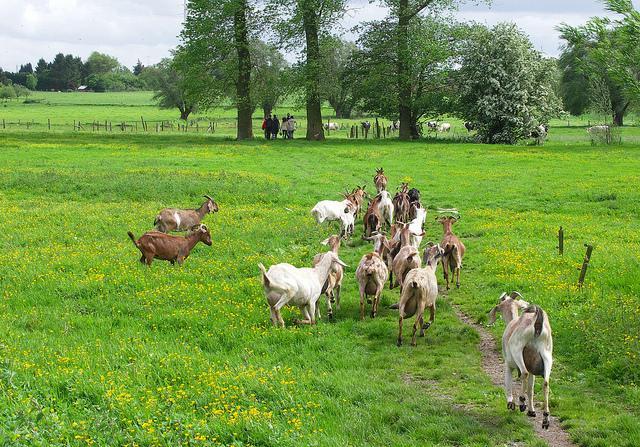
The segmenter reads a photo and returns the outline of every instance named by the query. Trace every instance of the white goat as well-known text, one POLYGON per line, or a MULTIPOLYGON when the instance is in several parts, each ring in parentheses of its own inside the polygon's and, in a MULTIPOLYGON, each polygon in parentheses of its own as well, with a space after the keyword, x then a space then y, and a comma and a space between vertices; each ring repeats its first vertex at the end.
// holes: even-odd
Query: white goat
POLYGON ((521 299, 520 293, 514 291, 509 294, 503 293, 498 304, 491 311, 489 315, 489 324, 493 324, 497 316, 497 311, 501 313, 506 324, 502 340, 503 352, 505 363, 505 390, 508 409, 515 410, 512 392, 512 370, 517 369, 521 376, 522 388, 520 398, 520 411, 527 409, 530 417, 536 416, 533 400, 533 392, 535 376, 541 376, 545 379, 543 384, 544 400, 542 429, 549 429, 549 381, 553 360, 552 356, 553 346, 551 329, 547 314, 538 306, 532 305, 521 299), (518 309, 523 309, 523 314, 519 316, 518 309), (528 398, 526 405, 525 391, 528 398))
POLYGON ((427 213, 426 208, 420 207, 415 207, 415 212, 416 217, 409 223, 411 245, 417 249, 419 249, 420 244, 424 236, 423 226, 425 222, 427 213))
POLYGON ((326 200, 318 202, 311 211, 317 223, 320 224, 326 221, 339 221, 341 229, 341 237, 352 234, 354 230, 355 216, 354 218, 355 206, 350 200, 346 199, 340 202, 336 201, 326 200))
POLYGON ((297 322, 303 324, 315 324, 315 319, 317 302, 334 264, 346 267, 346 264, 341 261, 335 253, 331 251, 325 253, 319 263, 314 268, 297 268, 289 264, 283 263, 271 266, 268 272, 262 264, 258 265, 262 273, 262 279, 265 295, 270 307, 272 321, 274 325, 285 326, 280 311, 284 305, 291 304, 299 307, 304 319, 297 322))
POLYGON ((605 134, 610 131, 610 126, 606 125, 598 125, 590 127, 587 130, 588 133, 592 135, 600 135, 605 134))
POLYGON ((444 122, 439 125, 437 130, 442 133, 443 132, 448 132, 450 131, 452 126, 451 125, 450 123, 444 122))
POLYGON ((424 331, 430 327, 434 320, 435 316, 436 299, 438 294, 438 290, 437 279, 435 274, 439 258, 445 253, 441 246, 429 242, 429 246, 425 249, 424 258, 426 264, 425 268, 417 268, 409 271, 405 278, 400 300, 398 304, 399 316, 399 330, 397 343, 398 347, 402 345, 402 338, 403 320, 415 315, 415 322, 413 326, 412 342, 412 346, 416 346, 416 333, 419 326, 420 328, 420 337, 424 337, 424 331), (424 324, 424 311, 427 306, 430 311, 430 319, 428 323, 424 324))
POLYGON ((330 122, 328 123, 324 123, 324 129, 327 130, 332 131, 336 131, 340 129, 340 124, 334 122, 330 122))
POLYGON ((386 228, 390 228, 393 221, 394 213, 394 207, 390 193, 386 190, 382 190, 378 195, 381 197, 377 204, 378 210, 386 226, 386 228))

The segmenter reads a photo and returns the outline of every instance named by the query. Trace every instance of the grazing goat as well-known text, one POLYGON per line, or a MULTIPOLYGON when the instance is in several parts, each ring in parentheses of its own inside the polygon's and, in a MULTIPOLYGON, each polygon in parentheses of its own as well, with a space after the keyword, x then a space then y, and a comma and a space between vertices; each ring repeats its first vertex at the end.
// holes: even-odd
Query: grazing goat
POLYGON ((469 132, 472 132, 476 127, 472 122, 466 121, 464 124, 465 129, 469 132))
POLYGON ((191 251, 198 242, 202 242, 208 246, 212 245, 211 235, 207 227, 201 223, 191 228, 188 234, 184 237, 171 235, 156 231, 148 232, 144 234, 137 240, 131 231, 127 232, 130 238, 142 254, 140 262, 150 266, 154 259, 167 260, 173 265, 177 262, 180 266, 189 255, 191 251))
POLYGON ((360 319, 364 320, 365 304, 365 299, 369 300, 369 296, 373 297, 370 317, 374 319, 377 315, 380 298, 385 283, 389 274, 388 269, 382 257, 382 253, 384 249, 384 244, 385 236, 381 234, 377 234, 368 239, 374 241, 374 251, 363 256, 356 271, 356 276, 359 285, 360 301, 360 319))
MULTIPOLYGON (((340 308, 340 293, 344 271, 343 267, 339 263, 334 263, 326 283, 325 293, 327 300, 328 315, 329 319, 333 319, 333 310, 332 303, 335 303, 338 311, 340 308)), ((327 245, 332 249, 330 250, 338 256, 341 240, 340 236, 334 235, 322 241, 322 245, 327 245)), ((313 266, 315 266, 321 261, 323 254, 317 254, 313 260, 313 266)), ((316 309, 320 309, 318 305, 316 309)))
POLYGON ((598 135, 607 134, 610 130, 610 126, 606 125, 595 125, 597 126, 588 127, 587 132, 593 136, 594 135, 598 135))
POLYGON ((384 170, 385 169, 381 168, 376 170, 376 174, 374 177, 374 183, 376 187, 378 193, 386 189, 388 181, 387 178, 384 173, 384 170))
POLYGON ((408 184, 403 182, 400 190, 393 199, 393 202, 396 222, 399 220, 403 222, 409 221, 410 203, 408 192, 408 184))
POLYGON ((437 121, 428 121, 427 123, 427 127, 428 127, 430 131, 436 131, 438 127, 438 125, 437 121))
POLYGON ((425 268, 415 268, 407 273, 398 306, 399 314, 399 331, 398 335, 397 346, 402 346, 402 332, 404 319, 415 315, 415 322, 413 326, 413 331, 411 344, 416 347, 416 333, 419 326, 420 330, 420 337, 423 337, 425 330, 429 328, 433 322, 435 317, 436 300, 438 293, 438 287, 435 273, 437 268, 438 261, 445 251, 438 245, 434 245, 431 242, 424 252, 425 268), (430 319, 428 323, 424 324, 424 311, 427 306, 430 311, 430 319))
POLYGON ((341 237, 345 237, 352 234, 354 230, 354 214, 356 209, 356 205, 346 198, 342 202, 326 200, 317 203, 311 211, 317 223, 320 224, 326 221, 339 221, 341 229, 341 237))
POLYGON ((184 209, 166 208, 161 210, 156 217, 154 221, 154 225, 158 231, 165 233, 172 231, 184 231, 189 229, 196 225, 199 225, 204 217, 209 213, 218 212, 219 208, 215 201, 207 195, 205 195, 206 201, 197 209, 184 209))
POLYGON ((280 311, 283 306, 289 304, 297 306, 300 310, 304 319, 297 322, 301 324, 315 324, 317 302, 332 270, 334 264, 340 264, 343 268, 347 265, 341 261, 335 253, 329 251, 323 255, 319 263, 314 268, 298 268, 286 263, 272 265, 267 272, 263 264, 258 265, 262 273, 262 282, 266 298, 270 307, 271 319, 274 325, 285 326, 280 311))
POLYGON ((323 125, 325 130, 333 131, 337 131, 340 130, 340 126, 338 123, 332 122, 328 122, 330 123, 324 123, 324 125, 323 125))
POLYGON ((515 291, 510 294, 503 293, 498 304, 491 311, 489 315, 489 324, 494 324, 498 312, 501 313, 506 325, 502 340, 503 352, 505 363, 505 391, 508 409, 515 410, 512 391, 512 370, 517 369, 521 377, 522 386, 519 406, 521 412, 528 408, 528 416, 532 417, 536 416, 533 400, 533 393, 535 376, 541 376, 545 379, 543 384, 544 400, 542 429, 549 429, 549 381, 553 360, 552 356, 553 346, 551 327, 546 312, 536 305, 532 305, 521 299, 521 295, 515 291), (518 314, 519 309, 523 310, 522 316, 518 314))
POLYGON ((456 287, 460 288, 460 272, 465 251, 465 246, 452 231, 452 225, 457 222, 459 218, 449 216, 445 217, 440 217, 436 220, 443 225, 443 229, 444 235, 441 244, 445 252, 442 258, 443 272, 447 290, 450 290, 449 281, 449 269, 451 269, 451 280, 453 283, 453 277, 456 276, 456 287))
POLYGON ((448 132, 450 131, 452 126, 451 125, 450 123, 444 122, 439 125, 437 130, 441 133, 444 132, 448 132))

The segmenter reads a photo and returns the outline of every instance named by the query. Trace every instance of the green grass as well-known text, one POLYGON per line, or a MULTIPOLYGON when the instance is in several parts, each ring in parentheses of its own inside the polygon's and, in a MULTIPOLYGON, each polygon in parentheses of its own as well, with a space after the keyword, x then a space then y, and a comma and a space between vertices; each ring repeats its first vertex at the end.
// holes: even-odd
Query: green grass
MULTIPOLYGON (((295 141, 238 143, 209 135, 0 131, 0 302, 0 445, 233 445, 237 446, 352 445, 540 445, 523 415, 507 412, 502 390, 492 385, 481 369, 477 335, 455 318, 452 302, 481 322, 501 292, 516 289, 547 310, 554 330, 555 360, 551 386, 551 409, 581 446, 640 445, 639 339, 640 327, 640 201, 640 146, 597 147, 576 137, 585 129, 556 129, 545 147, 507 147, 427 141, 411 143, 335 140, 320 144, 295 141), (273 328, 258 277, 257 262, 308 265, 331 229, 315 225, 308 213, 317 200, 337 197, 346 186, 368 183, 378 166, 384 166, 392 187, 405 180, 422 190, 425 205, 460 208, 463 218, 454 228, 468 247, 461 288, 439 298, 435 324, 416 347, 395 348, 397 317, 387 306, 397 300, 397 291, 384 291, 381 318, 359 322, 355 266, 370 247, 359 240, 362 226, 340 255, 348 264, 337 322, 299 328, 291 324, 298 311, 285 310, 286 330, 273 328), (198 246, 182 268, 157 261, 149 270, 138 263, 139 254, 125 234, 128 229, 139 235, 150 228, 156 212, 164 206, 197 206, 205 192, 215 196, 221 211, 205 220, 212 230, 213 247, 198 246), (575 287, 586 241, 596 246, 584 290, 575 287), (565 229, 565 255, 558 257, 556 231, 561 224, 565 229)), ((442 231, 428 215, 425 241, 439 239, 442 231)), ((493 330, 498 338, 504 325, 500 322, 493 330)), ((624 129, 632 137, 638 129, 624 129)))

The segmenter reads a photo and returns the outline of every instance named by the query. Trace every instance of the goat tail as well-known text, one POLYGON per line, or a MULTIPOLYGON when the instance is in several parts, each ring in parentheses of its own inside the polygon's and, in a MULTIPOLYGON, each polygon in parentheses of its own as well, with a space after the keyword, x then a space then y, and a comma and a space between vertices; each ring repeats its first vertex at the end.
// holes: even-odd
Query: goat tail
POLYGON ((539 337, 541 333, 543 328, 544 318, 544 314, 542 310, 539 306, 533 306, 535 307, 535 311, 536 317, 534 325, 534 335, 535 337, 539 337))
POLYGON ((138 244, 134 235, 131 231, 126 232, 136 247, 138 247, 138 244))
POLYGON ((262 274, 263 284, 265 287, 269 287, 269 286, 271 282, 267 274, 267 273, 266 269, 262 263, 259 263, 258 266, 260 269, 262 274))

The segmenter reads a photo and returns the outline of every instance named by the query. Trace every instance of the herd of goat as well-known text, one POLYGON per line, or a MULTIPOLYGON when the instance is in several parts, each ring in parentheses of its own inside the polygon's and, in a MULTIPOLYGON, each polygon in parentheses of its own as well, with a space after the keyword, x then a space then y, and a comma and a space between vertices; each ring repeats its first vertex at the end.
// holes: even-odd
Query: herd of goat
MULTIPOLYGON (((420 191, 403 182, 393 198, 387 189, 388 179, 381 167, 373 178, 377 194, 370 199, 362 218, 364 229, 362 239, 373 243, 373 250, 362 257, 355 273, 360 295, 360 319, 365 319, 365 302, 371 304, 370 317, 376 318, 381 295, 387 281, 390 289, 400 287, 400 301, 390 307, 399 311, 398 346, 403 344, 403 319, 414 317, 411 345, 415 346, 417 333, 422 337, 434 321, 438 291, 436 268, 441 263, 447 291, 453 281, 460 287, 460 272, 466 247, 453 231, 453 226, 461 217, 456 209, 440 209, 436 220, 443 226, 443 237, 439 243, 427 242, 421 257, 419 251, 423 237, 427 211, 420 201, 420 191), (423 313, 429 309, 429 320, 425 323, 423 313)), ((346 191, 342 201, 325 200, 317 203, 310 212, 318 224, 335 221, 340 224, 340 234, 331 236, 321 243, 331 248, 325 253, 319 253, 313 258, 312 267, 297 268, 287 263, 272 265, 268 270, 259 263, 263 287, 274 325, 284 327, 281 309, 286 305, 299 307, 303 318, 297 324, 315 324, 321 317, 318 302, 322 294, 326 295, 328 318, 333 319, 333 303, 339 310, 341 289, 347 265, 339 258, 340 243, 353 235, 356 221, 365 208, 366 186, 358 186, 350 192, 346 191)), ((505 389, 508 409, 515 409, 512 391, 512 370, 517 370, 521 377, 522 389, 519 398, 519 409, 535 417, 533 402, 534 376, 544 377, 543 428, 549 428, 549 380, 552 364, 552 337, 548 317, 540 307, 526 302, 518 292, 502 293, 498 303, 489 313, 489 323, 494 323, 498 313, 502 315, 506 325, 502 340, 505 365, 505 389)), ((205 195, 206 201, 196 210, 168 208, 161 210, 154 221, 155 229, 136 239, 130 231, 128 235, 142 254, 140 261, 150 267, 154 258, 182 264, 197 243, 212 244, 210 232, 202 221, 207 214, 218 212, 218 204, 210 197, 205 195), (170 235, 170 231, 188 231, 185 236, 170 235)))

